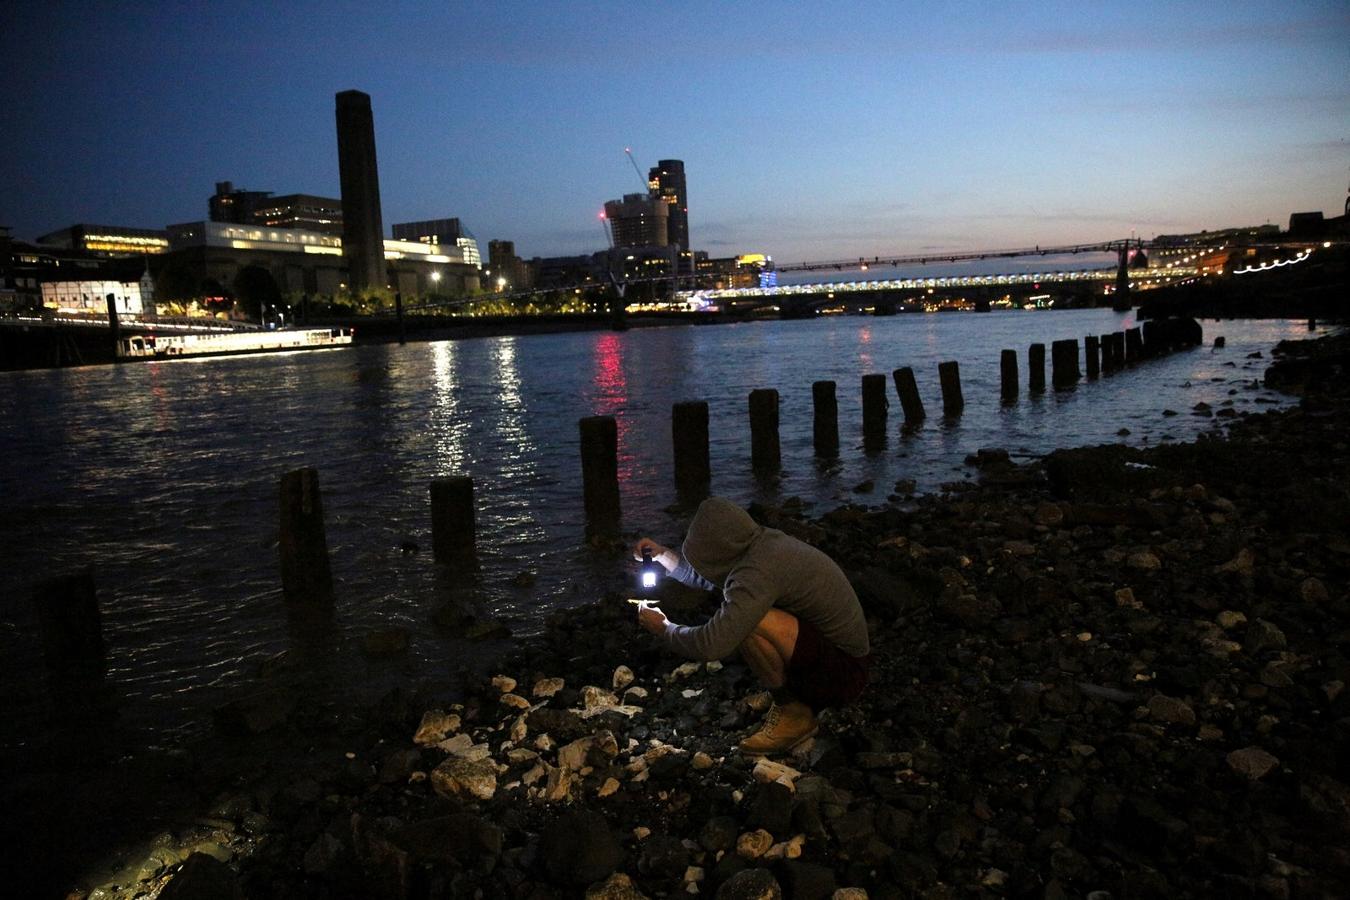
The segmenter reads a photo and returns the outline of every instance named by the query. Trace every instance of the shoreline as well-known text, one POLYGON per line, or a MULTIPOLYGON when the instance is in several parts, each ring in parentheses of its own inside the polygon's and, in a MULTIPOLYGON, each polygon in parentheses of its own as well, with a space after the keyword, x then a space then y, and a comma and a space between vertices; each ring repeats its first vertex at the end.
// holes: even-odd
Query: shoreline
MULTIPOLYGON (((134 847, 107 869, 128 888, 89 896, 130 897, 169 884, 189 848, 231 864, 236 874, 197 858, 192 867, 241 884, 246 896, 395 896, 522 895, 573 895, 619 871, 647 895, 773 878, 788 896, 831 896, 826 886, 865 888, 872 897, 981 891, 997 895, 1198 896, 1219 891, 1320 896, 1350 875, 1346 703, 1350 501, 1335 474, 1345 470, 1350 402, 1338 380, 1350 343, 1344 335, 1312 343, 1324 358, 1300 363, 1287 352, 1265 377, 1312 377, 1298 408, 1243 418, 1226 437, 1138 450, 1112 445, 1058 451, 1025 467, 981 454, 979 486, 902 506, 843 506, 811 521, 792 505, 753 511, 759 519, 819 544, 851 575, 870 620, 876 658, 872 685, 859 703, 828 715, 827 726, 802 756, 779 760, 799 775, 752 765, 727 752, 762 700, 742 665, 688 667, 642 640, 620 595, 550 617, 544 634, 508 650, 497 670, 516 684, 469 675, 458 710, 438 687, 389 696, 372 710, 258 706, 237 724, 253 738, 220 738, 199 756, 163 754, 182 821, 163 825, 157 847, 134 847), (271 761, 246 777, 239 758, 271 761), (621 663, 635 680, 614 690, 621 663), (550 677, 566 683, 548 697, 550 677)), ((664 604, 674 619, 699 616, 702 595, 678 595, 664 604)), ((97 881, 73 871, 61 889, 97 881)))

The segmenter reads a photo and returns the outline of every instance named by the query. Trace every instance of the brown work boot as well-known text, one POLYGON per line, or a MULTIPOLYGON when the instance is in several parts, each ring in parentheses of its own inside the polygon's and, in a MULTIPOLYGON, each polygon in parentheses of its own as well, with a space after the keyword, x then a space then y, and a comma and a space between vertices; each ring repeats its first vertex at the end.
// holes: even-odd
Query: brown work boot
POLYGON ((818 721, 811 708, 802 702, 795 701, 780 705, 775 703, 768 711, 760 729, 739 744, 740 751, 749 756, 761 756, 787 752, 815 734, 818 729, 818 721))

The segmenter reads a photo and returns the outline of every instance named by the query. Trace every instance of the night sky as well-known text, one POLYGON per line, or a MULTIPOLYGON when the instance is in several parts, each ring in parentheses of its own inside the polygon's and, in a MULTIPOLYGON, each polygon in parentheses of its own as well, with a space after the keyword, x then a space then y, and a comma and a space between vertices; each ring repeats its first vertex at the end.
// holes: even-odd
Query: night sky
POLYGON ((512 239, 523 256, 593 252, 605 244, 596 215, 604 201, 642 188, 622 150, 629 145, 644 171, 661 158, 683 158, 689 177, 691 242, 715 256, 763 250, 781 262, 946 249, 1047 245, 1288 220, 1291 210, 1341 211, 1350 177, 1350 8, 1344 3, 987 3, 765 4, 513 2, 398 4, 11 2, 0 31, 5 80, 0 157, 0 220, 24 240, 77 221, 149 227, 202 219, 216 180, 232 180, 238 188, 339 196, 333 93, 354 87, 372 95, 386 235, 394 222, 458 215, 479 240, 512 239))

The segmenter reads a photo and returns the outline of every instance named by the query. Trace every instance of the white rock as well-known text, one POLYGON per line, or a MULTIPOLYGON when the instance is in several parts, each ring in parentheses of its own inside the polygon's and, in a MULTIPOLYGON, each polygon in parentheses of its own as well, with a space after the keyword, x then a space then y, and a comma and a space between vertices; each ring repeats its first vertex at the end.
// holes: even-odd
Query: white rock
POLYGON ((632 684, 635 679, 634 673, 630 668, 625 665, 621 665, 615 668, 612 677, 612 688, 616 691, 620 691, 632 684))
POLYGON ((714 761, 710 755, 703 751, 698 751, 693 756, 691 760, 691 767, 700 771, 709 769, 714 765, 714 761))
POLYGON ((529 701, 525 698, 513 693, 504 693, 499 697, 499 702, 506 706, 518 709, 529 709, 531 705, 529 701))
POLYGON ((497 675, 492 678, 491 683, 496 688, 502 693, 507 693, 515 690, 517 683, 515 679, 504 675, 497 675))
POLYGON ((611 777, 606 779, 597 792, 597 796, 601 798, 609 797, 617 792, 621 787, 620 782, 616 779, 611 777))
POLYGON ((648 837, 652 833, 651 829, 645 826, 638 826, 633 829, 634 838, 639 841, 643 840, 648 837))
POLYGON ((509 734, 511 741, 517 744, 525 740, 528 733, 528 727, 525 715, 521 715, 513 721, 509 734))
POLYGON ((531 762, 538 759, 538 754, 534 751, 526 748, 518 747, 510 750, 507 754, 508 761, 514 764, 522 764, 527 762, 531 762))
POLYGON ((547 775, 549 767, 546 763, 539 762, 526 772, 521 779, 522 783, 526 785, 532 785, 539 780, 547 775))
POLYGON ((668 677, 668 680, 673 680, 688 677, 698 672, 702 667, 700 663, 696 662, 687 662, 682 664, 672 671, 668 677))
POLYGON ((866 890, 862 888, 853 887, 837 888, 831 896, 831 900, 869 900, 869 896, 866 890))
POLYGON ((589 685, 583 687, 581 692, 584 709, 588 710, 618 706, 619 700, 615 694, 598 686, 589 685))
POLYGON ((702 882, 705 877, 705 872, 703 868, 696 866, 688 866, 682 880, 684 883, 702 882))
POLYGON ((763 783, 781 783, 795 791, 795 781, 802 775, 800 771, 766 758, 762 758, 756 762, 752 774, 756 781, 763 783))
POLYGON ((535 749, 541 752, 549 752, 554 748, 555 744, 550 735, 545 733, 539 735, 535 738, 534 745, 535 749))
POLYGON ((716 674, 724 668, 724 663, 719 660, 710 660, 705 663, 704 667, 707 672, 716 674))
POLYGON ((703 693, 703 689, 686 689, 681 692, 681 696, 685 699, 691 699, 699 696, 703 693))
POLYGON ((624 693, 624 702, 628 703, 634 700, 644 700, 649 697, 649 693, 646 689, 639 686, 631 686, 624 693))
POLYGON ((564 769, 554 768, 549 771, 544 793, 545 802, 560 802, 569 798, 574 777, 564 769))

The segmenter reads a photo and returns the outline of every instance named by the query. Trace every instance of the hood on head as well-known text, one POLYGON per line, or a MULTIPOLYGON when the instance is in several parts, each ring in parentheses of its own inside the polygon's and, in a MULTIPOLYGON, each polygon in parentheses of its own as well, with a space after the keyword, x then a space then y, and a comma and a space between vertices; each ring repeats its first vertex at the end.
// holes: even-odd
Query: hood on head
POLYGON ((739 506, 723 498, 712 496, 701 503, 691 523, 681 553, 700 576, 716 584, 722 584, 731 570, 758 537, 763 533, 763 529, 739 506))

